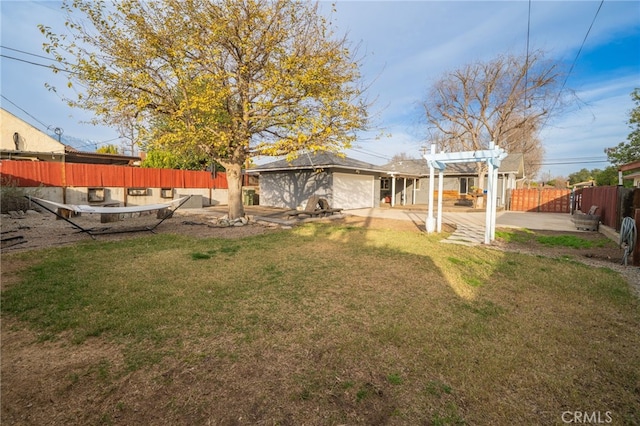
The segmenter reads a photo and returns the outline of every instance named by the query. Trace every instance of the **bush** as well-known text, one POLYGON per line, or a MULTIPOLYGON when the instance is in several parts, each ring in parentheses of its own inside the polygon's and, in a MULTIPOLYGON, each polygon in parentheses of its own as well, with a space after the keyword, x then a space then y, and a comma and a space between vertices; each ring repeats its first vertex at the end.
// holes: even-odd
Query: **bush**
POLYGON ((16 211, 20 210, 25 211, 29 209, 29 200, 25 198, 25 195, 29 195, 24 188, 18 187, 16 181, 10 178, 0 178, 0 211, 3 215, 11 211, 16 211))

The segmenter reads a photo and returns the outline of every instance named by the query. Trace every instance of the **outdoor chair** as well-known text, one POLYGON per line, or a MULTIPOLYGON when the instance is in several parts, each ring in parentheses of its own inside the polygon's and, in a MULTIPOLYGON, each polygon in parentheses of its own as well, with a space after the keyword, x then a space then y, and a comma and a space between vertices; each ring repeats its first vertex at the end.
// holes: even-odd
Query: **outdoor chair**
POLYGON ((313 195, 308 200, 306 204, 305 209, 301 210, 293 210, 287 213, 288 218, 294 217, 298 217, 302 215, 307 215, 311 217, 323 215, 324 214, 323 210, 319 206, 320 197, 313 195))
POLYGON ((343 209, 339 208, 331 208, 329 203, 328 200, 324 199, 325 198, 320 198, 318 203, 322 211, 327 215, 332 215, 335 213, 341 213, 343 209))
POLYGON ((595 215, 599 207, 595 205, 593 205, 586 214, 579 210, 574 213, 572 220, 577 229, 580 230, 580 229, 592 231, 598 231, 600 219, 600 215, 595 215))

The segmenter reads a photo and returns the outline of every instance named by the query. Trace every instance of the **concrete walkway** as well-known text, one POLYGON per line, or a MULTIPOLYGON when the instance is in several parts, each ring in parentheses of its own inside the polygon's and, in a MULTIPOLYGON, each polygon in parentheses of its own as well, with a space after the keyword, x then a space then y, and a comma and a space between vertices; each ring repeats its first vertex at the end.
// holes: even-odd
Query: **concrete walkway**
MULTIPOLYGON (((524 228, 532 230, 539 230, 569 232, 591 232, 589 231, 578 231, 572 223, 570 213, 540 213, 505 211, 498 211, 496 215, 496 228, 524 228)), ((476 210, 468 208, 444 208, 442 219, 444 223, 456 225, 456 231, 443 242, 471 245, 484 244, 486 212, 482 210, 476 210)), ((402 220, 410 221, 419 226, 424 226, 427 214, 427 206, 415 206, 354 209, 342 211, 344 215, 402 220)), ((245 206, 245 211, 257 219, 287 225, 294 225, 298 220, 292 220, 286 217, 287 209, 258 206, 245 206)), ((619 235, 612 229, 600 224, 600 232, 618 243, 619 235)), ((228 206, 218 206, 199 209, 203 212, 215 213, 221 216, 227 212, 228 206)))
MULTIPOLYGON (((496 228, 526 228, 532 230, 539 230, 573 232, 579 232, 572 223, 570 214, 554 213, 542 213, 499 211, 496 215, 496 228)), ((484 244, 486 211, 472 211, 466 210, 461 212, 449 211, 443 211, 442 221, 456 226, 457 230, 442 242, 470 245, 484 244)), ((345 214, 360 216, 384 218, 402 220, 410 220, 419 225, 424 225, 427 214, 427 210, 407 210, 396 208, 371 208, 367 209, 358 209, 345 211, 345 214)))

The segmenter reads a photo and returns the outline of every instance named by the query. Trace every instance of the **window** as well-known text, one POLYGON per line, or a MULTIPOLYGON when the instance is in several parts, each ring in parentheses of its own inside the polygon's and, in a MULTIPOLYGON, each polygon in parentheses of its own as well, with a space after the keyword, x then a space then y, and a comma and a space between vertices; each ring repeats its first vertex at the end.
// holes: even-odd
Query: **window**
POLYGON ((127 194, 131 196, 147 196, 148 194, 148 189, 146 188, 128 188, 127 190, 127 194))
POLYGON ((173 198, 173 189, 171 188, 161 188, 161 193, 160 191, 161 197, 162 198, 173 198))
POLYGON ((104 202, 105 200, 105 192, 104 188, 88 188, 88 201, 91 202, 104 202))
POLYGON ((470 177, 461 177, 460 179, 459 192, 461 194, 466 194, 470 192, 471 192, 471 187, 475 186, 474 185, 474 178, 470 177))
POLYGON ((415 190, 421 190, 421 179, 415 179, 414 182, 415 186, 415 190))
POLYGON ((381 190, 390 190, 391 188, 390 183, 390 179, 388 178, 381 178, 381 190))

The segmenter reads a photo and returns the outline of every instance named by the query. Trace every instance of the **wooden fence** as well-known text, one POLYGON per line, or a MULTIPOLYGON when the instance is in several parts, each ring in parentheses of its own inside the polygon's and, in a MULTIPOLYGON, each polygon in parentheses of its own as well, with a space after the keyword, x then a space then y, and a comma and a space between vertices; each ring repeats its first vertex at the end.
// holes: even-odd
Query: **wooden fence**
POLYGON ((574 200, 574 209, 586 212, 593 206, 598 206, 597 215, 600 215, 600 222, 619 231, 624 216, 634 217, 634 210, 640 207, 640 188, 624 188, 620 186, 603 186, 601 187, 590 187, 576 190, 574 200))
POLYGON ((571 190, 567 189, 540 189, 534 188, 532 189, 515 189, 511 191, 509 203, 509 209, 513 211, 540 212, 563 213, 569 213, 571 204, 571 190))
POLYGON ((166 169, 140 168, 124 166, 26 161, 2 160, 0 164, 0 175, 4 184, 10 183, 20 187, 37 187, 41 186, 62 187, 114 187, 133 188, 137 187, 178 188, 196 188, 227 189, 226 173, 217 172, 215 178, 211 172, 166 169))

